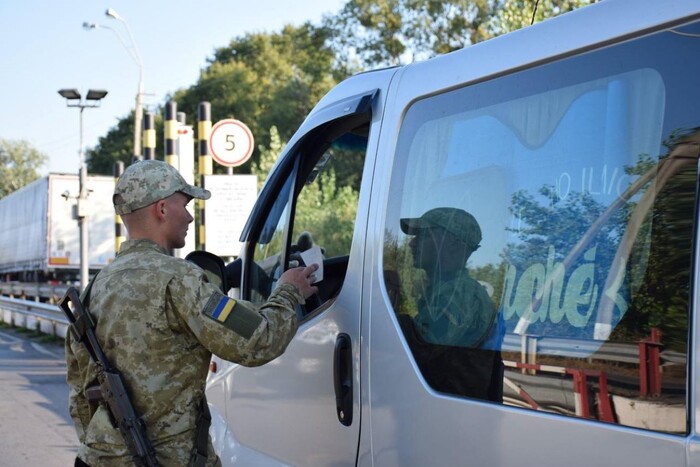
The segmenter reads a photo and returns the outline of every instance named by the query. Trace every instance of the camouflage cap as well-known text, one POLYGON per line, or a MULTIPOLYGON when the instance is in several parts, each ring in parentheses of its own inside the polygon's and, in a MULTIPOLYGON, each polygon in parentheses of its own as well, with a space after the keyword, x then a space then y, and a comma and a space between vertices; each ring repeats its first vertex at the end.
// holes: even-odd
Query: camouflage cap
POLYGON ((410 235, 415 235, 421 230, 429 228, 441 228, 449 232, 473 249, 477 248, 482 238, 481 230, 478 223, 474 217, 462 209, 444 207, 431 209, 418 218, 404 218, 400 219, 400 225, 403 232, 410 235))
POLYGON ((201 199, 209 199, 211 194, 208 190, 188 184, 179 172, 172 166, 166 162, 155 160, 143 160, 130 165, 119 178, 116 184, 113 198, 113 202, 116 213, 120 215, 127 214, 166 198, 177 192, 181 192, 194 198, 201 199))

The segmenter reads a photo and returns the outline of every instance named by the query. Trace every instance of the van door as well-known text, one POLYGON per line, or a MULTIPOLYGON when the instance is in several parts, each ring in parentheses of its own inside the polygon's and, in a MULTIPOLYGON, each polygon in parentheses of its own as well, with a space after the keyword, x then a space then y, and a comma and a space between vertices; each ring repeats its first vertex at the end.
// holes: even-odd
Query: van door
POLYGON ((286 269, 305 264, 309 252, 315 249, 322 264, 323 279, 317 283, 320 292, 298 308, 299 331, 282 356, 258 369, 229 364, 217 380, 224 380, 224 409, 228 432, 220 455, 224 464, 260 465, 280 463, 305 466, 354 464, 356 458, 360 423, 360 380, 359 376, 361 287, 361 269, 367 212, 361 210, 360 187, 371 174, 371 166, 365 170, 365 158, 374 130, 373 115, 380 104, 375 91, 371 89, 325 107, 307 120, 306 131, 290 143, 290 148, 278 162, 263 190, 243 234, 246 244, 241 291, 243 298, 259 303, 266 300, 280 275, 286 269))
POLYGON ((697 326, 698 164, 700 153, 700 64, 691 58, 700 54, 700 22, 673 18, 651 29, 657 10, 652 2, 637 2, 644 31, 625 30, 629 2, 604 2, 542 25, 404 69, 383 120, 386 128, 398 128, 398 136, 381 141, 377 173, 390 174, 389 187, 374 186, 365 273, 369 282, 364 299, 371 360, 366 375, 370 387, 371 435, 366 464, 380 465, 571 466, 687 466, 697 461, 697 326), (595 25, 608 22, 613 17, 620 37, 596 36, 595 25), (532 53, 523 63, 522 52, 532 53))

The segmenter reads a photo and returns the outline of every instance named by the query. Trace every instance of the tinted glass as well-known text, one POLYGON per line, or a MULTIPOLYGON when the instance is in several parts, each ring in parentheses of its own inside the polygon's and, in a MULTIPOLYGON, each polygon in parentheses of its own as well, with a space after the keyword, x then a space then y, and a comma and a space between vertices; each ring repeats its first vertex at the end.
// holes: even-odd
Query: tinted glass
POLYGON ((695 84, 700 65, 693 59, 700 51, 700 27, 695 23, 421 100, 409 108, 400 132, 391 184, 392 195, 386 221, 384 264, 386 286, 404 336, 427 383, 440 392, 671 433, 687 433, 687 358, 700 116, 700 88, 695 84))

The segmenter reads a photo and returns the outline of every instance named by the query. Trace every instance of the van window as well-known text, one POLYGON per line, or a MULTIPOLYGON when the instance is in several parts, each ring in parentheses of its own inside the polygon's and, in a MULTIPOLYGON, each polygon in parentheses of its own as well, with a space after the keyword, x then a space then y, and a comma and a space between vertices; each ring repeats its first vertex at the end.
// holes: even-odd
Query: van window
POLYGON ((400 130, 391 182, 391 197, 387 211, 383 263, 386 289, 404 339, 426 384, 438 392, 536 410, 677 434, 688 433, 687 387, 691 281, 700 121, 700 88, 695 84, 700 64, 690 59, 700 52, 700 27, 695 23, 418 100, 407 111, 400 130))
POLYGON ((250 275, 250 300, 260 303, 267 299, 283 270, 305 264, 302 253, 314 246, 320 247, 323 265, 323 281, 316 284, 319 288, 319 294, 308 300, 305 307, 299 311, 301 318, 335 297, 340 290, 345 277, 352 241, 363 165, 367 146, 369 113, 366 122, 360 124, 355 120, 349 129, 341 122, 319 129, 290 155, 294 161, 286 180, 280 189, 256 242, 253 246, 253 271, 250 275))

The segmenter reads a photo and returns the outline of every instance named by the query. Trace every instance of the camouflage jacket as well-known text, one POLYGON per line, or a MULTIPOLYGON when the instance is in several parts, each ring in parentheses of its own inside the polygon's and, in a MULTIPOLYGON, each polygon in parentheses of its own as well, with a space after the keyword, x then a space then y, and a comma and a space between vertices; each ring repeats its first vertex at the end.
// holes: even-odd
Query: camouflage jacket
POLYGON ((449 280, 433 285, 418 302, 418 312, 415 318, 416 327, 421 336, 429 343, 473 348, 478 347, 486 340, 496 321, 497 313, 493 304, 484 287, 471 277, 466 270, 449 280))
MULTIPOLYGON (((304 299, 294 286, 287 284, 278 287, 261 307, 223 295, 198 266, 171 256, 161 247, 147 239, 123 242, 118 257, 95 278, 89 298, 89 309, 96 321, 96 335, 109 361, 122 373, 136 411, 145 419, 148 435, 162 465, 187 465, 194 449, 198 408, 203 396, 211 354, 248 366, 262 365, 282 354, 297 329, 295 306, 304 299)), ((77 455, 92 466, 133 465, 118 428, 112 427, 107 410, 101 405, 91 408, 85 396, 86 388, 96 383, 96 369, 86 350, 68 333, 66 341, 67 379, 69 386, 70 410, 81 445, 77 455)), ((208 465, 220 465, 210 439, 208 465)))

